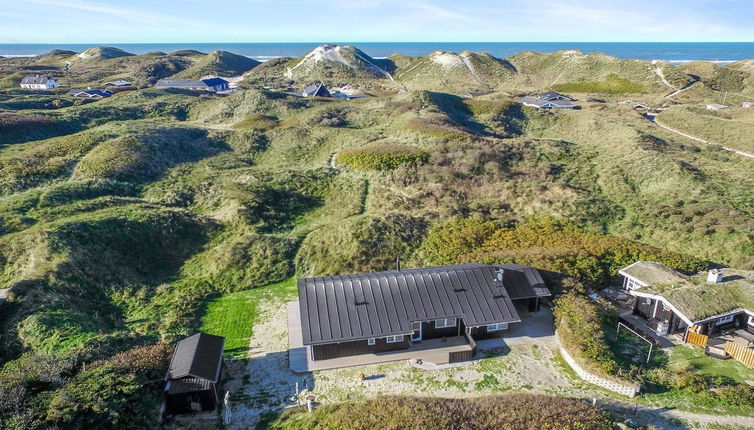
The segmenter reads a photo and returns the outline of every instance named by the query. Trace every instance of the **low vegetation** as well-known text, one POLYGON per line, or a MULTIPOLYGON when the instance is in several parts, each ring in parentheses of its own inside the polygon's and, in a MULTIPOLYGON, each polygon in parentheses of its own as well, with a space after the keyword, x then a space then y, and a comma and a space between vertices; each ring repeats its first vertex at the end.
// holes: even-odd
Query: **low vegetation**
POLYGON ((579 429, 608 430, 613 428, 612 420, 607 413, 582 401, 561 397, 531 394, 509 394, 468 399, 417 398, 407 397, 385 397, 358 402, 318 407, 312 415, 300 409, 287 411, 269 424, 269 428, 282 430, 295 429, 342 429, 365 430, 377 428, 393 430, 411 428, 429 428, 441 430, 477 430, 509 428, 522 429, 550 429, 575 430, 579 429))
POLYGON ((615 74, 610 74, 603 81, 590 82, 588 81, 564 83, 553 85, 552 89, 556 91, 582 93, 626 94, 644 92, 644 88, 641 84, 632 82, 627 79, 621 78, 615 74))
POLYGON ((415 147, 407 145, 394 145, 383 144, 345 150, 338 153, 336 158, 336 162, 342 165, 357 169, 374 170, 391 170, 401 166, 415 166, 424 163, 429 159, 428 154, 415 147))

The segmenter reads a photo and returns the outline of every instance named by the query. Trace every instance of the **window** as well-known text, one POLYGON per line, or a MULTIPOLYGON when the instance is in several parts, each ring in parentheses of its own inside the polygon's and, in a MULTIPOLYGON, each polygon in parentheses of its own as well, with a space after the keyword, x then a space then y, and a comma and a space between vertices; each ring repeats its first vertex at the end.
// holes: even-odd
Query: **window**
POLYGON ((498 324, 493 324, 487 325, 487 331, 489 332, 493 332, 507 330, 508 328, 508 324, 506 323, 496 323, 498 324))
POLYGON ((398 343, 403 342, 404 336, 402 335, 398 335, 396 336, 389 336, 386 338, 386 342, 389 343, 398 343))
POLYGON ((641 287, 645 285, 636 280, 632 278, 627 277, 626 280, 626 289, 629 290, 633 290, 641 287))
POLYGON ((441 319, 435 320, 435 328, 440 328, 455 327, 456 325, 456 318, 444 318, 446 319, 441 319))
POLYGON ((722 325, 733 321, 735 316, 736 315, 728 315, 726 316, 721 318, 717 320, 715 324, 718 325, 722 325))
POLYGON ((376 339, 374 338, 369 338, 368 341, 368 345, 372 346, 375 345, 376 341, 376 339))
POLYGON ((748 325, 754 326, 754 316, 749 316, 748 321, 748 325))

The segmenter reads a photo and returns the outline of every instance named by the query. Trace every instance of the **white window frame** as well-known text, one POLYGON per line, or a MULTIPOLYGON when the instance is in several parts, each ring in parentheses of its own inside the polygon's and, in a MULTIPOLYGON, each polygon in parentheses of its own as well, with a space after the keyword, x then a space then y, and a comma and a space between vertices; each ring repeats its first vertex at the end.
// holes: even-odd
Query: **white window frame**
POLYGON ((445 328, 455 327, 457 324, 457 319, 455 318, 446 318, 442 319, 438 319, 434 321, 435 327, 436 329, 445 328))
POLYGON ((376 339, 374 338, 368 338, 368 342, 367 340, 369 346, 372 346, 376 344, 376 339))
POLYGON ((754 316, 749 316, 748 319, 748 325, 754 326, 754 316))
POLYGON ((487 330, 488 332, 492 332, 503 331, 508 329, 508 323, 497 323, 495 324, 491 324, 487 325, 487 330))
POLYGON ((386 339, 386 343, 400 343, 404 341, 404 335, 396 335, 394 336, 387 336, 386 339))

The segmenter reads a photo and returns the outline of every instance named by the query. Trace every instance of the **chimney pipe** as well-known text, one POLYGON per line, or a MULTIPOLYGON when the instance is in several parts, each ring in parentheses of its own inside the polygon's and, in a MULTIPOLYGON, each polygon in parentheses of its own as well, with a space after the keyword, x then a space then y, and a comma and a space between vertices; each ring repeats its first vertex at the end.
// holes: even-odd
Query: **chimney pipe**
POLYGON ((717 269, 713 269, 708 272, 707 281, 709 283, 715 284, 718 283, 722 282, 723 276, 723 274, 721 270, 717 269))

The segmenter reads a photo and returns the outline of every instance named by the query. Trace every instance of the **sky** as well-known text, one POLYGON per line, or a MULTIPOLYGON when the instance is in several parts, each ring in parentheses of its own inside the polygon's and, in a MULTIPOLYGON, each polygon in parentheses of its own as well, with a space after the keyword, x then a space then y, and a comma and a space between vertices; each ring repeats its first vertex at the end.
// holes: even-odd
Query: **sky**
POLYGON ((639 42, 683 42, 754 41, 754 1, 749 0, 469 0, 121 0, 0 0, 0 43, 94 43, 329 42, 516 42, 520 41, 639 42))

